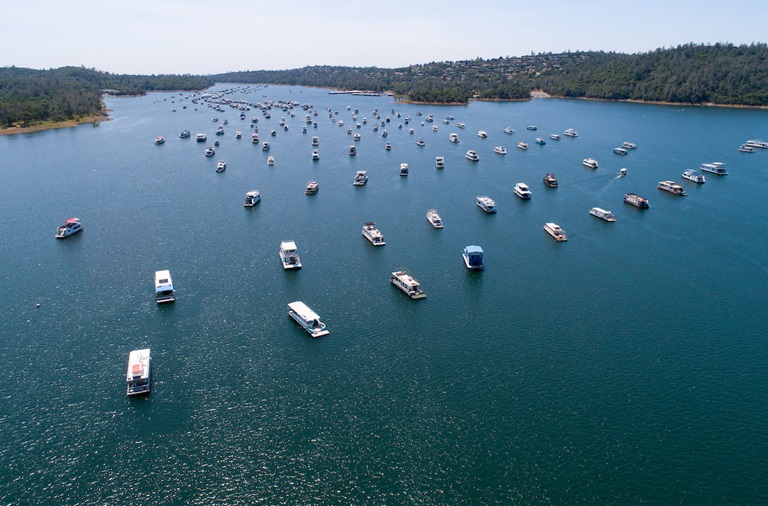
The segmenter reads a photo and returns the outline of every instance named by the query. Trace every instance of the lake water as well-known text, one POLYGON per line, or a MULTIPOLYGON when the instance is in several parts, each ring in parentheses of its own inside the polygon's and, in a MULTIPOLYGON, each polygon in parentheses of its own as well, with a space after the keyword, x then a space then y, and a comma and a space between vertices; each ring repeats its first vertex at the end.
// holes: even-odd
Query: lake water
POLYGON ((328 94, 327 90, 274 86, 226 95, 251 101, 290 100, 315 105, 317 127, 301 133, 306 111, 273 109, 269 121, 252 109, 242 121, 234 108, 218 113, 171 93, 107 100, 112 122, 0 138, 0 206, 7 228, 0 242, 0 283, 2 395, 0 402, 0 503, 9 504, 764 504, 768 501, 768 364, 765 293, 768 270, 768 152, 738 153, 737 146, 749 138, 768 138, 768 111, 540 99, 521 103, 474 102, 464 108, 402 104, 388 98, 328 94), (130 349, 152 348, 154 383, 150 397, 128 399, 125 394, 125 370, 130 349), (300 299, 322 316, 331 334, 313 340, 287 317, 287 303, 300 299), (153 272, 170 268, 178 292, 175 304, 158 306, 153 299, 153 272), (389 273, 404 268, 421 282, 428 298, 413 302, 389 283, 389 273), (708 175, 704 186, 681 180, 681 172, 711 161, 726 162, 730 176, 708 175), (281 240, 296 240, 304 268, 284 272, 277 257, 281 240), (471 243, 485 249, 485 272, 468 272, 460 254, 471 243), (72 215, 80 218, 86 231, 62 241, 54 239, 55 227, 72 215), (376 221, 388 244, 376 249, 360 236, 364 221, 376 221), (689 193, 684 199, 656 189, 657 182, 676 179, 689 193), (652 208, 642 211, 621 202, 626 191, 648 197, 652 208), (269 154, 250 143, 250 117, 255 115, 269 154), (541 227, 555 221, 568 233, 568 242, 556 243, 541 227), (497 202, 498 214, 488 215, 475 206, 476 195, 488 195, 497 202), (372 130, 375 109, 390 120, 387 139, 372 130), (608 223, 587 214, 594 205, 613 211, 617 222, 608 223), (434 230, 424 216, 429 208, 439 209, 446 228, 434 230), (519 180, 531 186, 533 199, 523 202, 512 193, 519 180), (257 188, 263 201, 251 210, 243 207, 244 194, 257 188), (555 172, 561 187, 551 190, 540 182, 545 172, 555 172), (624 158, 611 152, 625 140, 639 145, 624 158), (355 170, 368 170, 367 186, 352 186, 355 170), (312 135, 320 137, 320 161, 311 161, 312 135), (579 138, 547 139, 567 128, 577 129, 579 138), (215 136, 213 117, 229 121, 223 136, 215 136), (317 196, 303 194, 310 178, 321 185, 317 196), (216 139, 222 143, 212 159, 202 153, 216 139), (587 156, 600 161, 596 171, 580 165, 587 156), (419 124, 431 112, 439 131, 419 124), (463 158, 469 148, 480 153, 478 164, 463 158), (397 175, 401 161, 411 166, 408 178, 397 175), (353 109, 369 122, 356 130, 353 109), (227 160, 226 173, 213 171, 219 159, 227 160), (434 169, 437 155, 445 156, 445 170, 434 169), (363 136, 358 143, 346 132, 348 125, 363 136), (531 143, 528 152, 514 148, 519 139, 531 143), (495 155, 492 147, 504 144, 510 154, 495 155), (208 133, 208 143, 195 143, 197 132, 208 133), (460 144, 448 143, 451 131, 460 134, 460 144), (331 123, 327 107, 346 124, 331 123), (177 138, 183 128, 191 131, 192 139, 177 138), (277 126, 284 115, 290 131, 277 126))

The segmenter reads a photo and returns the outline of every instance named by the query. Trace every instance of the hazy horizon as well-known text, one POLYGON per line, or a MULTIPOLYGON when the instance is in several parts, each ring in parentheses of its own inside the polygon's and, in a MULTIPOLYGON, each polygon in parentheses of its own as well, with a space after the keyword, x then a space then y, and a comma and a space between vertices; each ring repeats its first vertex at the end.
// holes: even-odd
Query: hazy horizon
POLYGON ((466 2, 451 0, 422 2, 417 8, 403 0, 356 2, 341 0, 322 5, 304 0, 281 2, 273 0, 243 4, 230 0, 222 0, 214 5, 198 0, 167 0, 162 3, 141 0, 128 4, 113 1, 75 0, 66 3, 49 0, 30 0, 7 5, 0 26, 7 40, 20 42, 0 56, 0 65, 40 69, 79 66, 120 74, 187 74, 206 75, 245 70, 282 70, 316 65, 395 68, 436 61, 451 61, 573 51, 646 52, 688 43, 705 44, 763 42, 764 27, 760 16, 750 16, 745 13, 762 11, 762 5, 752 0, 740 2, 737 8, 724 9, 710 0, 690 5, 674 5, 658 0, 651 0, 641 5, 625 1, 587 0, 577 3, 554 0, 538 6, 491 0, 478 9, 466 9, 466 2))

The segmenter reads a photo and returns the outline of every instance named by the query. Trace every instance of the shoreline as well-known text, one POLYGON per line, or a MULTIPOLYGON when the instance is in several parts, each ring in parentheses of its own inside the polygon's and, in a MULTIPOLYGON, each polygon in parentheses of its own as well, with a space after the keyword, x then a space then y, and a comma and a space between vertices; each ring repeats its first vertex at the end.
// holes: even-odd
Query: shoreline
POLYGON ((108 114, 110 111, 105 108, 102 112, 75 120, 75 119, 58 122, 49 121, 36 124, 25 127, 16 126, 0 129, 0 136, 21 134, 28 133, 35 133, 48 130, 64 128, 71 128, 80 126, 85 124, 90 123, 96 126, 103 121, 112 121, 108 114))

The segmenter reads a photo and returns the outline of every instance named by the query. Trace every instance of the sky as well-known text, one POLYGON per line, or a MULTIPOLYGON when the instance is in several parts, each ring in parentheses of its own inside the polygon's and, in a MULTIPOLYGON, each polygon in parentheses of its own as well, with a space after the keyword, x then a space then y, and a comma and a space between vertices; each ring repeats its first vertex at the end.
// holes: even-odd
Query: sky
POLYGON ((673 0, 553 0, 539 1, 497 0, 477 1, 445 0, 146 0, 4 0, 0 20, 3 48, 0 52, 0 65, 44 69, 73 65, 122 74, 213 74, 239 70, 286 69, 315 65, 399 67, 422 63, 581 50, 598 50, 634 53, 682 44, 728 42, 736 44, 766 42, 768 31, 762 15, 764 3, 751 0, 729 2, 673 0))

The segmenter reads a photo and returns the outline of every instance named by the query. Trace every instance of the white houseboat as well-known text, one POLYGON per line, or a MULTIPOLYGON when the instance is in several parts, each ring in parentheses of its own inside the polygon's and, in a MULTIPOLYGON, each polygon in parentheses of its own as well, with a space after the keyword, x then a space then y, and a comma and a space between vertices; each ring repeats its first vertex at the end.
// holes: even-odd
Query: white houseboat
POLYGON ((479 155, 473 150, 468 150, 465 155, 465 159, 466 158, 471 161, 475 162, 479 161, 479 155))
POLYGON ((444 157, 442 156, 436 156, 435 163, 435 167, 438 169, 443 169, 445 165, 444 164, 444 157))
POLYGON ((319 189, 319 185, 318 182, 314 181, 309 181, 306 187, 305 192, 306 195, 313 195, 317 194, 319 189))
POLYGON ((329 334, 325 324, 321 322, 319 316, 301 301, 296 301, 288 304, 289 310, 289 316, 294 320, 307 332, 313 337, 320 337, 329 334))
POLYGON ((366 184, 368 179, 367 172, 365 171, 357 171, 355 176, 354 178, 353 185, 358 186, 362 186, 366 184))
POLYGON ((557 134, 553 134, 555 133, 549 135, 550 139, 556 141, 560 141, 561 139, 561 137, 557 134))
POLYGON ((583 160, 583 165, 588 168, 595 169, 599 168, 598 167, 598 163, 595 159, 589 158, 583 160))
POLYGON ((382 233, 376 228, 375 222, 365 222, 362 230, 362 234, 372 245, 377 246, 382 246, 386 244, 383 237, 382 233))
POLYGON ((457 133, 451 133, 449 136, 449 141, 452 143, 457 143, 459 142, 459 138, 457 133))
POLYGON ((682 173, 682 178, 693 182, 699 184, 705 184, 706 180, 705 176, 694 170, 687 170, 682 173))
POLYGON ((590 208, 589 214, 609 222, 615 222, 615 217, 611 212, 597 207, 590 208))
POLYGON ((481 138, 487 138, 487 136, 488 136, 486 131, 480 130, 479 132, 478 130, 477 136, 481 138))
POLYGON ((427 220, 431 223, 433 227, 439 229, 443 228, 443 223, 441 217, 436 209, 430 209, 426 214, 427 220))
POLYGON ((567 241, 567 237, 565 233, 560 226, 555 223, 545 223, 544 229, 547 233, 551 235, 556 241, 561 242, 567 241))
POLYGON ((543 179, 544 184, 551 188, 557 188, 558 186, 558 182, 554 174, 550 173, 546 173, 543 179))
POLYGON ((169 270, 162 270, 160 271, 156 271, 154 280, 155 284, 155 290, 156 300, 157 304, 175 301, 175 294, 171 276, 169 270))
POLYGON ((520 182, 515 185, 514 190, 515 195, 516 195, 522 199, 531 199, 532 193, 526 184, 522 182, 520 182))
POLYGON ((399 175, 402 176, 408 176, 409 172, 409 168, 407 163, 402 163, 400 164, 399 175))
POLYGON ((412 299, 421 299, 426 297, 426 295, 420 287, 420 283, 404 271, 392 272, 390 279, 391 283, 405 293, 412 299))
POLYGON ((507 151, 505 147, 503 146, 497 146, 495 147, 494 148, 494 153, 501 155, 506 155, 507 153, 507 151))
POLYGON ((723 162, 714 162, 710 163, 701 163, 700 170, 718 175, 727 175, 728 173, 723 162))
POLYGON ((145 394, 149 394, 151 390, 151 361, 150 348, 130 351, 127 372, 127 396, 133 396, 145 394))
POLYGON ((207 137, 205 133, 198 133, 196 136, 196 141, 199 142, 205 142, 207 139, 207 137))
POLYGON ((245 198, 244 207, 254 207, 261 199, 259 191, 255 190, 246 193, 245 198))
POLYGON ((477 196, 476 201, 478 206, 487 213, 497 213, 496 207, 496 203, 490 197, 486 196, 477 196))
POLYGON ((503 131, 506 134, 511 135, 515 134, 515 130, 511 127, 505 127, 503 131))
POLYGON ((564 131, 564 135, 573 138, 578 137, 579 134, 573 129, 569 128, 564 131))
POLYGON ((481 247, 476 245, 469 245, 464 248, 462 256, 465 264, 468 269, 473 270, 484 270, 483 257, 484 252, 481 247))
POLYGON ((302 265, 297 251, 297 247, 294 241, 282 241, 280 245, 279 255, 284 269, 300 269, 302 265))
POLYGON ((63 222, 63 224, 58 227, 56 233, 56 238, 61 239, 68 237, 82 231, 83 227, 78 218, 69 218, 63 222))

